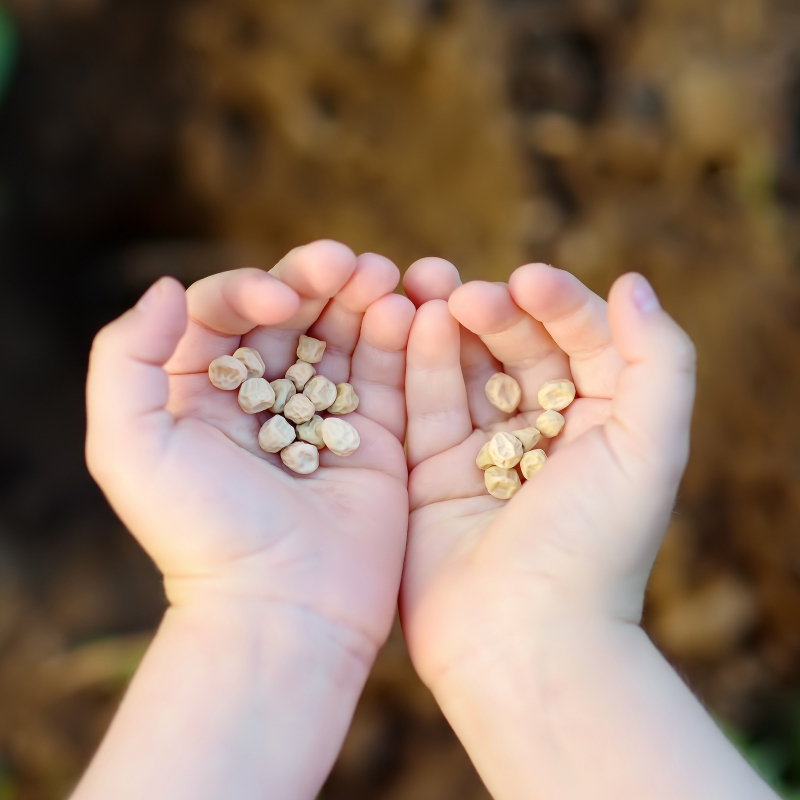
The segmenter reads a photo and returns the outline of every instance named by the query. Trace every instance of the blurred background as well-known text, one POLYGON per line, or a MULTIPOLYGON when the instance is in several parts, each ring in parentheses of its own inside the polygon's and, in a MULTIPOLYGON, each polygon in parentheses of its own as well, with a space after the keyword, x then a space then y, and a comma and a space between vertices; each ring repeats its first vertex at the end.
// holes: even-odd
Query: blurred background
MULTIPOLYGON (((0 406, 0 800, 53 800, 65 796, 92 754, 164 608, 159 575, 111 513, 83 467, 83 385, 90 337, 163 273, 190 282, 219 270, 246 265, 270 267, 288 248, 324 236, 392 257, 402 269, 424 254, 449 258, 470 278, 504 279, 522 262, 542 259, 569 270, 602 295, 621 272, 639 269, 653 282, 665 305, 694 338, 699 352, 699 388, 691 462, 650 588, 646 616, 647 629, 730 735, 786 797, 800 797, 800 4, 796 0, 0 0, 0 336, 5 364, 0 406)), ((338 764, 322 795, 327 800, 486 800, 487 794, 409 663, 396 632, 378 661, 338 764)))

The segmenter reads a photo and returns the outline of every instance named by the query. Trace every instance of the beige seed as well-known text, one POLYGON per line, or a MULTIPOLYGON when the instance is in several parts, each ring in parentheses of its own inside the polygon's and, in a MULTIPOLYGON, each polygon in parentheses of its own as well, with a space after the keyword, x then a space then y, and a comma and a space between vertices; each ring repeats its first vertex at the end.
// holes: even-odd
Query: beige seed
POLYGON ((485 392, 486 396, 492 405, 502 411, 507 413, 511 413, 516 410, 520 403, 521 399, 521 388, 515 379, 510 376, 503 373, 495 373, 488 381, 485 386, 485 392))
POLYGON ((342 415, 351 413, 355 411, 359 404, 359 399, 350 383, 341 383, 336 385, 336 398, 332 405, 327 409, 329 413, 333 414, 342 415))
POLYGON ((208 371, 210 381, 217 388, 229 391, 237 389, 247 378, 247 370, 244 364, 239 360, 232 356, 224 355, 213 360, 209 366, 208 371))
POLYGON ((335 384, 327 378, 318 374, 306 384, 303 393, 313 404, 316 411, 323 411, 328 409, 334 402, 337 396, 337 389, 335 384))
POLYGON ((528 452, 524 455, 520 463, 522 473, 526 480, 530 480, 542 467, 547 459, 545 452, 539 448, 528 452))
POLYGON ((516 437, 509 433, 505 432, 499 432, 493 436, 489 443, 488 454, 495 466, 505 469, 511 469, 519 463, 523 455, 523 448, 522 444, 516 437))
POLYGON ((559 412, 552 410, 548 410, 541 414, 537 419, 535 425, 545 438, 552 438, 558 435, 564 427, 565 419, 559 412))
POLYGON ((547 381, 541 388, 538 393, 538 401, 541 407, 545 410, 561 411, 571 404, 575 398, 576 390, 574 383, 566 379, 547 381))
POLYGON ((312 364, 320 363, 326 347, 326 343, 317 339, 303 335, 300 335, 296 353, 299 360, 312 364))
POLYGON ((525 429, 513 431, 513 435, 522 442, 523 452, 527 453, 534 448, 541 438, 541 432, 535 427, 529 427, 525 429))
POLYGON ((271 408, 275 400, 275 393, 271 385, 264 378, 252 378, 245 381, 239 389, 238 400, 240 406, 245 413, 253 414, 265 411, 271 408))
POLYGON ((275 413, 283 413, 286 404, 296 393, 296 389, 294 383, 290 380, 284 378, 275 380, 270 383, 275 393, 276 398, 271 410, 275 413))
POLYGON ((290 366, 286 373, 285 378, 292 381, 297 391, 302 391, 307 382, 313 378, 316 374, 316 370, 312 365, 302 361, 297 361, 294 365, 290 366))
POLYGON ((489 447, 491 440, 485 443, 479 452, 476 460, 476 464, 479 469, 485 470, 494 465, 494 464, 489 453, 489 447))
POLYGON ((335 417, 330 417, 323 420, 322 429, 322 434, 325 445, 337 456, 349 456, 356 451, 360 444, 360 438, 356 429, 349 423, 342 419, 335 417))
POLYGON ((516 471, 512 469, 504 469, 496 466, 492 466, 484 472, 485 484, 489 494, 498 499, 506 500, 511 498, 521 487, 521 482, 516 471))
POLYGON ((296 442, 286 447, 280 451, 280 457, 283 462, 288 468, 297 473, 305 475, 310 474, 317 470, 319 466, 319 453, 316 447, 305 442, 296 442))
POLYGON ((325 444, 322 435, 322 430, 323 418, 315 414, 310 421, 297 425, 297 434, 298 438, 315 446, 319 449, 325 448, 325 444))
POLYGON ((262 378, 265 372, 265 364, 259 352, 253 348, 247 347, 241 347, 234 352, 233 357, 241 361, 245 366, 247 370, 247 378, 262 378))
POLYGON ((296 437, 295 429, 281 416, 275 415, 261 427, 258 437, 258 443, 261 449, 269 453, 277 453, 294 441, 296 437))
POLYGON ((284 415, 287 419, 296 424, 301 424, 307 422, 313 418, 315 410, 314 405, 310 399, 302 394, 296 394, 284 405, 284 415))

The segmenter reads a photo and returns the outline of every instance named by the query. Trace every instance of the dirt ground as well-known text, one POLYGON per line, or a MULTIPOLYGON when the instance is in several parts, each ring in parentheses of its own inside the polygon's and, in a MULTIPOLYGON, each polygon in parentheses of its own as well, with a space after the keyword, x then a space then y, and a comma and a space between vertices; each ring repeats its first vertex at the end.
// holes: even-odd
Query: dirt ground
MULTIPOLYGON (((243 263, 268 267, 289 248, 322 235, 390 256, 403 268, 424 254, 448 257, 468 276, 503 280, 520 263, 541 259, 570 270, 601 294, 621 272, 637 269, 650 278, 666 306, 695 339, 700 357, 692 457, 669 533, 650 586, 647 629, 710 708, 755 746, 762 766, 787 786, 800 784, 800 43, 800 6, 793 0, 46 0, 5 0, 17 24, 20 48, 13 80, 0 112, 0 331, 9 376, 0 403, 0 800, 53 800, 66 794, 94 750, 165 606, 158 575, 109 510, 82 466, 83 380, 90 337, 162 273, 187 281, 243 263)), ((379 659, 339 762, 323 793, 325 800, 475 800, 488 796, 425 689, 414 676, 397 632, 379 659)))

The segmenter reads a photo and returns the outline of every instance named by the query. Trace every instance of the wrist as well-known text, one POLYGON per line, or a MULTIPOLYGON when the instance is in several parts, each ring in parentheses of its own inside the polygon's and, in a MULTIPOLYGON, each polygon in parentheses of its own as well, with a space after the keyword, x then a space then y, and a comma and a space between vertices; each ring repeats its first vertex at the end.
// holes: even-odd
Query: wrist
POLYGON ((494 651, 455 666, 430 687, 448 720, 463 743, 492 796, 501 800, 526 800, 533 797, 581 798, 700 797, 716 800, 774 797, 730 744, 638 625, 592 618, 557 622, 505 641, 494 651))
POLYGON ((354 682, 362 684, 371 669, 379 647, 368 635, 310 608, 288 600, 243 597, 214 592, 199 594, 177 601, 172 598, 159 631, 165 635, 187 637, 213 644, 217 642, 248 653, 257 659, 264 648, 273 656, 329 664, 328 674, 344 677, 351 675, 354 682))
POLYGON ((311 800, 316 797, 340 750, 372 661, 360 637, 337 630, 330 623, 299 608, 205 595, 203 599, 169 608, 155 638, 133 680, 107 736, 76 793, 79 800, 107 797, 111 785, 118 800, 144 796, 174 800, 210 800, 217 797, 260 798, 267 786, 274 800, 311 800))
POLYGON ((475 640, 470 650, 431 677, 426 683, 440 704, 447 706, 457 697, 459 701, 474 695, 476 700, 491 706, 506 699, 510 705, 523 699, 531 703, 548 703, 554 689, 562 684, 566 675, 573 674, 570 665, 613 651, 618 652, 652 646, 645 632, 637 625, 617 620, 587 614, 579 616, 551 616, 524 627, 515 626, 475 640))
POLYGON ((552 642, 558 638, 564 650, 575 649, 590 632, 592 637, 615 630, 640 630, 641 604, 634 591, 613 594, 591 584, 590 580, 565 582, 559 578, 534 579, 529 575, 518 581, 497 578, 488 570, 479 577, 468 576, 469 592, 460 586, 445 585, 442 590, 414 594, 414 587, 406 581, 401 606, 403 626, 411 659, 423 682, 430 688, 442 682, 449 672, 469 669, 476 663, 478 672, 501 658, 509 658, 509 664, 522 657, 531 665, 553 657, 552 642))
POLYGON ((349 620, 335 607, 328 610, 292 597, 285 585, 270 585, 257 570, 255 575, 217 575, 205 577, 191 576, 164 576, 164 586, 167 599, 170 604, 166 619, 180 621, 181 625, 212 636, 235 635, 244 641, 279 640, 283 646, 299 653, 306 651, 318 657, 324 654, 357 674, 369 672, 382 642, 372 631, 360 628, 355 620, 349 620))

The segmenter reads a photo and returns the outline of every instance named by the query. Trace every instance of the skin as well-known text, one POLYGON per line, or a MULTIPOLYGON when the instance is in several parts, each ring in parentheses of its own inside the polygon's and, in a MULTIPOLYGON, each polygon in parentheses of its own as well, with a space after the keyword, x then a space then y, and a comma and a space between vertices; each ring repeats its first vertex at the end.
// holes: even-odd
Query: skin
POLYGON ((540 263, 521 267, 505 285, 477 281, 462 286, 454 267, 436 258, 414 264, 405 279, 406 293, 418 306, 408 345, 407 395, 411 517, 401 596, 401 620, 412 661, 456 731, 496 800, 544 798, 774 798, 730 745, 639 628, 645 584, 667 524, 687 458, 694 387, 694 348, 686 335, 660 307, 649 285, 640 275, 625 275, 614 284, 607 304, 569 274, 540 263), (527 427, 539 416, 538 387, 555 377, 573 380, 579 396, 564 413, 567 421, 562 435, 544 445, 549 457, 542 470, 507 503, 488 496, 474 457, 495 431, 527 427), (522 386, 522 403, 513 417, 490 406, 482 391, 487 378, 498 370, 512 375, 522 386))
POLYGON ((100 332, 92 351, 88 384, 87 462, 112 505, 164 574, 169 610, 75 798, 315 798, 338 752, 375 654, 389 632, 398 591, 403 628, 412 658, 496 800, 687 798, 760 800, 774 797, 726 741, 639 627, 644 587, 672 508, 686 459, 694 383, 694 349, 639 275, 626 275, 613 286, 608 305, 568 274, 540 264, 521 267, 506 284, 461 283, 454 266, 439 259, 422 259, 405 273, 406 299, 391 293, 399 275, 393 264, 375 255, 358 257, 334 242, 316 242, 289 253, 269 274, 247 269, 210 277, 184 291, 175 281, 160 280, 132 310, 100 332), (320 471, 300 478, 254 444, 265 415, 244 416, 233 393, 212 388, 205 372, 210 361, 243 345, 257 348, 267 363, 267 379, 279 378, 293 361, 297 337, 305 332, 329 342, 318 371, 338 383, 350 379, 362 401, 351 417, 363 446, 347 460, 322 451, 320 471), (563 435, 544 445, 550 456, 542 470, 508 503, 487 496, 474 456, 494 431, 529 427, 539 413, 535 394, 544 381, 567 376, 578 386, 563 435), (522 406, 512 418, 491 407, 482 391, 487 378, 499 369, 514 376, 523 388, 522 406), (406 402, 408 410, 407 460, 412 474, 406 491, 406 402))
POLYGON ((205 278, 186 290, 169 278, 155 283, 136 307, 98 333, 91 355, 88 383, 87 462, 113 507, 162 572, 171 608, 107 738, 75 797, 107 797, 114 773, 125 763, 155 764, 140 770, 113 796, 138 797, 170 784, 169 797, 221 797, 231 785, 226 775, 237 774, 237 797, 262 797, 264 779, 272 788, 271 797, 314 797, 332 764, 372 661, 388 634, 395 610, 407 529, 407 471, 402 443, 405 433, 404 375, 406 342, 414 310, 409 300, 393 293, 400 273, 387 259, 369 254, 357 257, 344 245, 322 240, 290 252, 268 275, 256 270, 240 270, 205 278), (323 451, 318 472, 299 477, 257 446, 257 431, 270 414, 245 415, 238 406, 237 393, 215 390, 206 376, 210 361, 243 345, 257 348, 267 364, 266 379, 279 378, 294 360, 298 336, 304 332, 329 342, 317 371, 337 382, 350 380, 361 400, 358 411, 346 417, 359 431, 362 447, 348 459, 323 451), (156 765, 157 741, 147 746, 135 735, 150 715, 163 718, 158 727, 168 753, 180 741, 193 752, 192 765, 170 758, 156 765), (232 729, 252 730, 250 746, 238 758, 223 746, 232 729), (215 686, 217 705, 199 724, 191 710, 207 705, 209 685, 215 686), (263 701, 260 721, 241 697, 243 685, 263 701), (179 663, 185 667, 178 695, 171 694, 169 676, 179 663), (217 670, 208 663, 220 653, 231 654, 217 670), (314 768, 290 770, 305 757, 314 768), (289 689, 304 674, 306 682, 289 689))

